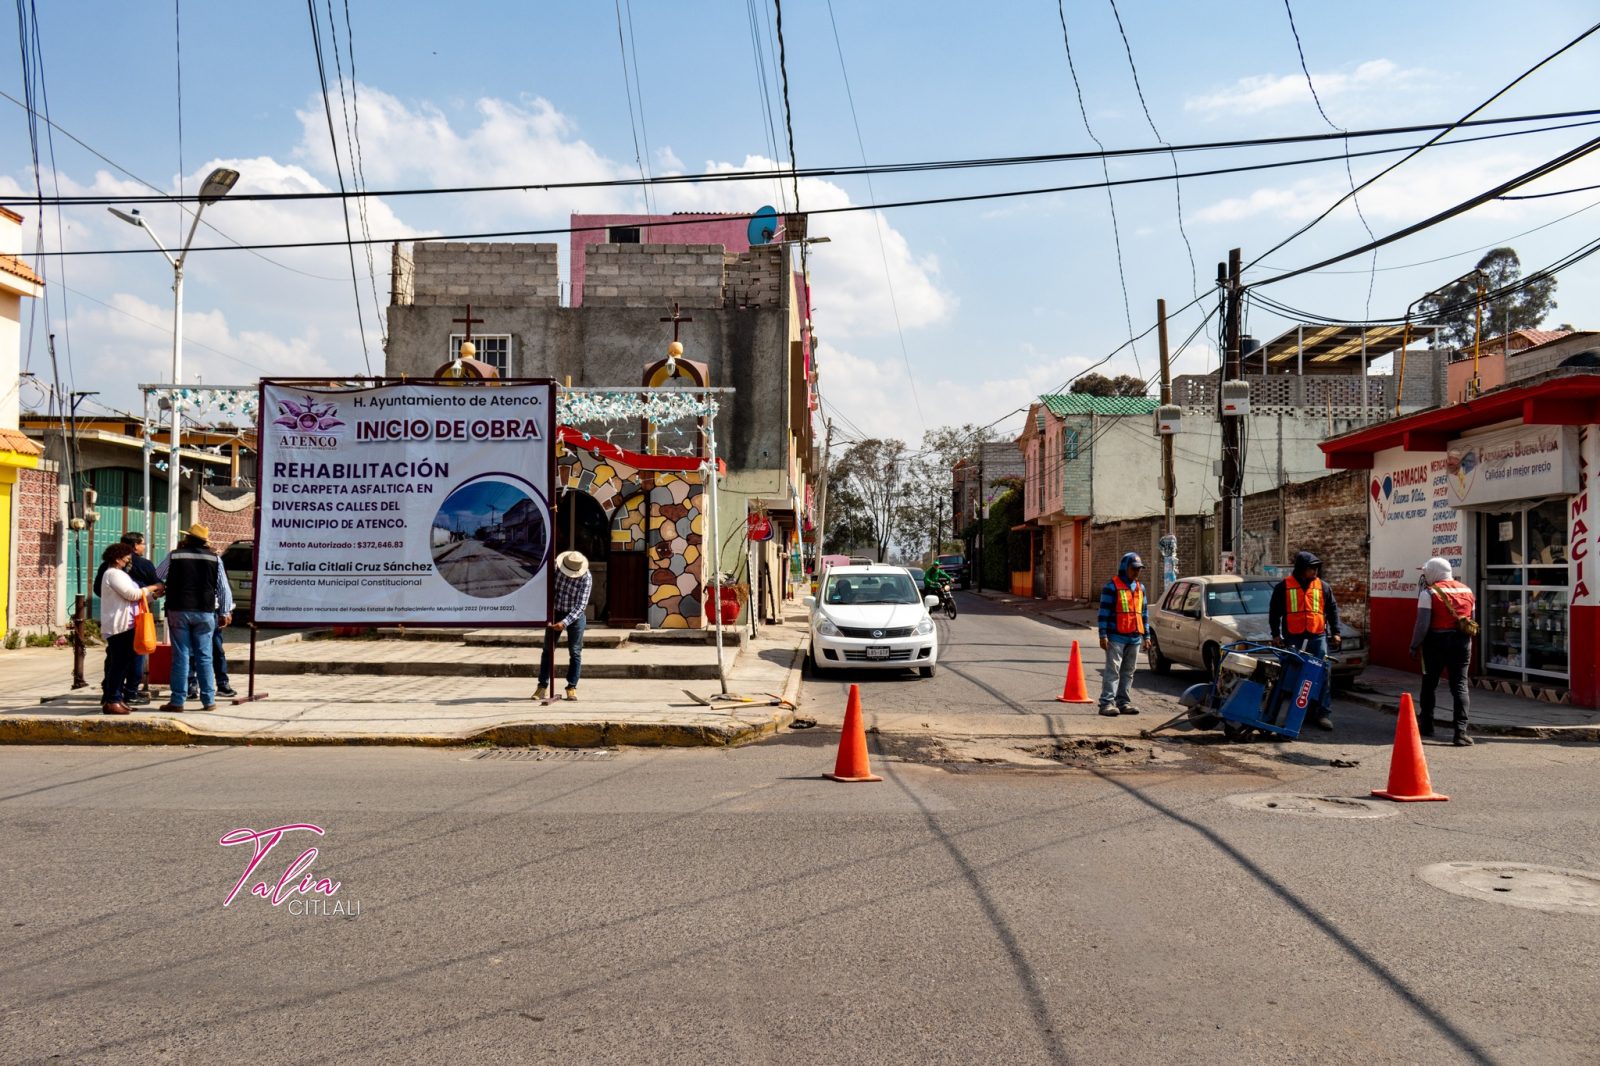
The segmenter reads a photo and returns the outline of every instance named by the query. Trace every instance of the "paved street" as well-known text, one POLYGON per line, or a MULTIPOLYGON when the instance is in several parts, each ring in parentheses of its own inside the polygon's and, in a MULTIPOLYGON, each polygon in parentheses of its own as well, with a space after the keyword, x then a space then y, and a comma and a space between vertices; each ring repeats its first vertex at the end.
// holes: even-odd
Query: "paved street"
POLYGON ((506 595, 519 589, 533 576, 533 568, 525 562, 476 540, 470 539, 435 550, 435 563, 441 575, 454 587, 473 596, 489 598, 506 595))
MULTIPOLYGON (((838 735, 823 727, 732 750, 0 748, 0 1015, 9 1061, 130 1062, 281 1061, 813 1062, 1594 1062, 1600 1041, 1585 1020, 1600 973, 1600 914, 1550 913, 1442 892, 1417 877, 1431 863, 1496 860, 1593 871, 1600 867, 1592 794, 1600 748, 1547 741, 1490 740, 1466 751, 1430 746, 1434 779, 1451 803, 1381 806, 1359 819, 1298 814, 1282 795, 1361 797, 1383 780, 1390 717, 1341 708, 1341 733, 1286 745, 1132 742, 1038 769, 949 763, 901 735, 871 737, 878 786, 826 782, 838 735), (263 900, 314 836, 291 830, 225 908, 252 846, 218 847, 229 830, 297 824, 324 828, 307 873, 339 883, 335 893, 263 900), (1231 796, 1279 794, 1279 808, 1242 809, 1231 796)), ((1021 724, 1058 689, 1063 629, 966 598, 936 680, 866 679, 868 706, 953 716, 1008 713, 1021 724)), ((842 689, 809 683, 807 701, 824 705, 842 689)))

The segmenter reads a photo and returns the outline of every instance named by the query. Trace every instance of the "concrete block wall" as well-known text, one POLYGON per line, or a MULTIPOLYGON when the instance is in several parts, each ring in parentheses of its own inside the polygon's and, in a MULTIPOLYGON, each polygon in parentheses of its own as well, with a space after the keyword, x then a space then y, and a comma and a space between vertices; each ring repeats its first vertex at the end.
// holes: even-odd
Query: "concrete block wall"
POLYGON ((668 308, 675 302, 685 309, 724 307, 725 255, 722 245, 700 244, 596 244, 587 247, 584 269, 584 307, 668 308))
MULTIPOLYGON (((418 306, 463 306, 469 302, 482 306, 558 306, 560 286, 557 264, 557 244, 482 242, 417 242, 411 252, 413 303, 418 306)), ((402 291, 403 281, 395 280, 396 292, 402 291)))
POLYGON ((1062 462, 1058 480, 1060 507, 1063 514, 1077 516, 1093 514, 1093 419, 1089 416, 1070 416, 1063 419, 1063 431, 1065 435, 1060 451, 1062 462), (1075 453, 1071 443, 1071 434, 1076 434, 1076 448, 1075 453))
POLYGON ((1507 383, 1525 380, 1556 369, 1564 359, 1579 352, 1600 347, 1600 337, 1587 331, 1540 346, 1525 353, 1513 352, 1507 361, 1505 376, 1507 383))
POLYGON ((738 253, 726 253, 724 257, 725 289, 725 305, 729 307, 779 307, 782 300, 782 286, 786 279, 784 268, 785 249, 773 246, 762 246, 738 253))
POLYGON ((42 629, 62 624, 65 620, 60 606, 59 585, 64 578, 62 532, 64 505, 56 464, 47 462, 36 469, 20 471, 14 493, 16 544, 16 569, 14 595, 11 608, 11 626, 24 629, 42 629))

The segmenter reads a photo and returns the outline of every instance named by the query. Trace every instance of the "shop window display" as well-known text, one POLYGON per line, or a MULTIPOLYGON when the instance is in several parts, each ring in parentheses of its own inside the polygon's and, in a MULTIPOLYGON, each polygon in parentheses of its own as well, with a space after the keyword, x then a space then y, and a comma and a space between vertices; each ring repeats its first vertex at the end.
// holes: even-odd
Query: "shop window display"
POLYGON ((1481 584, 1485 626, 1482 636, 1484 665, 1493 672, 1513 674, 1525 678, 1565 678, 1569 675, 1567 514, 1564 500, 1550 500, 1524 509, 1483 514, 1480 535, 1484 564, 1481 584))

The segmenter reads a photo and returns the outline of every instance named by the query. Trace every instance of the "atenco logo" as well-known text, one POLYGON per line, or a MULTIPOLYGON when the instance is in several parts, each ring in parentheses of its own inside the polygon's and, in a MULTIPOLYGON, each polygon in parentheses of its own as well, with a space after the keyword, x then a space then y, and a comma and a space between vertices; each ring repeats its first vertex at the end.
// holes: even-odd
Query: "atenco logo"
POLYGON ((1308 706, 1309 698, 1313 686, 1311 681, 1307 680, 1302 685, 1295 701, 1296 708, 1304 709, 1308 706))

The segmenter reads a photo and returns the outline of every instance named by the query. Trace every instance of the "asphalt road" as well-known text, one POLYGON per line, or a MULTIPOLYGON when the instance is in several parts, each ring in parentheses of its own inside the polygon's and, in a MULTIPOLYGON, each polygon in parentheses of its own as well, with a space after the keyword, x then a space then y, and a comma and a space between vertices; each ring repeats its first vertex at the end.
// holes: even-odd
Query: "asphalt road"
MULTIPOLYGON (((1092 1063, 1592 1063, 1600 1057, 1591 1008, 1600 980, 1600 916, 1545 913, 1450 895, 1418 880, 1419 867, 1448 860, 1507 860, 1600 869, 1593 795, 1600 749, 1541 742, 1490 742, 1436 761, 1452 802, 1393 806, 1379 819, 1338 819, 1239 809, 1227 796, 1268 791, 1364 796, 1372 771, 1306 764, 959 772, 873 755, 883 784, 845 785, 823 780, 837 737, 816 729, 736 750, 637 751, 533 760, 468 751, 396 749, 0 748, 0 1058, 8 1062, 1092 1063), (229 830, 312 822, 325 830, 310 869, 354 918, 297 914, 248 893, 257 879, 273 886, 313 834, 292 830, 227 908, 222 902, 246 869, 250 846, 218 846, 229 830)), ((997 660, 1023 656, 1009 645, 985 653, 997 660)))
POLYGON ((520 560, 473 539, 468 539, 454 545, 448 556, 436 557, 436 566, 442 576, 461 592, 480 597, 494 597, 509 594, 523 587, 533 575, 533 568, 520 560))

